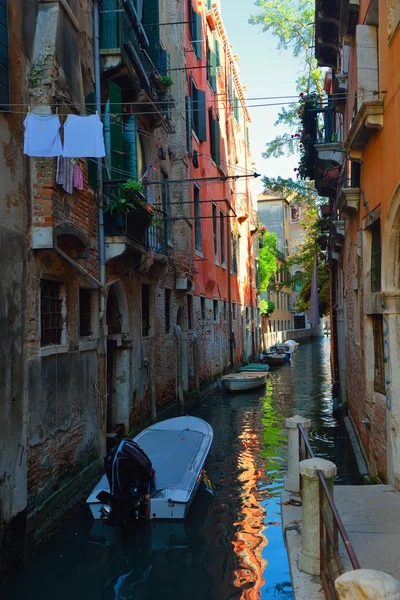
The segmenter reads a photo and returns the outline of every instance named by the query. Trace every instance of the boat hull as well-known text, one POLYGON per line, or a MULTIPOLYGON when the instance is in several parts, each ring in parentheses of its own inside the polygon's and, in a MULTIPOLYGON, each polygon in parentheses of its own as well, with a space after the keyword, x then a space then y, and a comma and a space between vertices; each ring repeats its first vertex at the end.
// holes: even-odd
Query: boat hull
POLYGON ((223 377, 222 380, 225 387, 230 391, 246 391, 258 388, 265 385, 267 374, 265 373, 240 373, 238 374, 233 374, 223 377))
POLYGON ((284 363, 285 361, 285 354, 277 354, 275 355, 266 355, 265 354, 264 359, 267 363, 268 364, 272 366, 275 365, 280 365, 284 363))

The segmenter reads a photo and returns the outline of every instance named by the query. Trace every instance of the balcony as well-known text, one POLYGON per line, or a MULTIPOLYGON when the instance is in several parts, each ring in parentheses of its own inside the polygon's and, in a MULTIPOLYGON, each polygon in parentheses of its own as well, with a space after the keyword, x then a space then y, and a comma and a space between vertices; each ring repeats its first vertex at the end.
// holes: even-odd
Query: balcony
POLYGON ((343 178, 339 187, 338 202, 337 206, 340 214, 346 218, 350 218, 359 211, 360 199, 360 163, 348 161, 345 166, 343 178))
POLYGON ((342 142, 338 140, 336 117, 336 112, 332 106, 322 106, 318 104, 307 108, 307 116, 304 122, 307 124, 306 149, 309 163, 308 168, 308 176, 315 181, 315 185, 319 195, 331 197, 335 196, 341 174, 341 169, 345 159, 346 155, 342 142))
POLYGON ((133 0, 104 0, 102 9, 100 13, 100 52, 102 69, 105 76, 111 78, 123 89, 130 90, 129 94, 136 100, 140 91, 144 96, 144 111, 148 106, 148 111, 157 122, 156 126, 162 122, 171 133, 170 113, 173 100, 169 89, 164 88, 160 82, 162 76, 169 75, 169 55, 160 45, 157 33, 150 42, 136 11, 133 0))
MULTIPOLYGON (((148 250, 160 254, 167 254, 166 231, 166 224, 163 212, 152 208, 145 204, 147 198, 142 194, 137 192, 138 200, 144 202, 143 206, 139 204, 134 208, 125 213, 113 213, 105 209, 104 216, 104 231, 106 238, 106 261, 107 261, 127 253, 145 254, 148 250)), ((104 196, 106 197, 114 191, 116 187, 124 182, 104 183, 104 196)))
POLYGON ((383 127, 383 100, 370 100, 364 102, 355 117, 344 145, 349 155, 353 160, 362 161, 364 148, 369 139, 375 132, 379 132, 383 127))
POLYGON ((147 70, 148 66, 143 59, 143 52, 148 46, 148 40, 137 14, 132 0, 128 0, 123 3, 119 0, 105 0, 100 11, 100 52, 103 70, 115 73, 122 65, 129 70, 133 79, 138 79, 142 87, 148 88, 150 84, 147 70))
POLYGON ((315 9, 316 18, 315 29, 315 56, 320 67, 330 67, 336 69, 337 65, 337 58, 339 50, 341 0, 316 0, 315 9))

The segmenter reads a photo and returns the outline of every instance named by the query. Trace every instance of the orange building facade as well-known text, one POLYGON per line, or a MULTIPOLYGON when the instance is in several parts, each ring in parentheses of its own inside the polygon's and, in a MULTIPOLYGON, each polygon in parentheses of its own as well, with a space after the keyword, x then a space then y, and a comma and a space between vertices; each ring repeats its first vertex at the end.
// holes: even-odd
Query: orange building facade
POLYGON ((369 473, 400 488, 400 451, 399 434, 400 398, 400 284, 399 258, 400 238, 400 140, 400 95, 400 3, 372 0, 359 2, 318 0, 316 7, 316 55, 320 65, 329 68, 325 82, 328 99, 324 106, 316 107, 315 127, 311 118, 311 137, 315 136, 309 176, 314 179, 319 193, 330 198, 325 210, 329 241, 326 260, 331 275, 332 313, 331 317, 333 374, 335 383, 340 385, 342 402, 347 403, 349 414, 368 464, 369 473))
POLYGON ((201 351, 200 380, 212 379, 214 373, 221 372, 231 365, 248 359, 258 351, 260 335, 256 288, 255 235, 257 228, 256 200, 253 194, 254 170, 250 152, 250 117, 246 104, 246 89, 241 84, 238 57, 232 53, 222 21, 219 2, 187 1, 187 28, 186 32, 187 64, 186 121, 191 183, 189 194, 192 207, 194 272, 194 315, 198 322, 198 333, 201 351))

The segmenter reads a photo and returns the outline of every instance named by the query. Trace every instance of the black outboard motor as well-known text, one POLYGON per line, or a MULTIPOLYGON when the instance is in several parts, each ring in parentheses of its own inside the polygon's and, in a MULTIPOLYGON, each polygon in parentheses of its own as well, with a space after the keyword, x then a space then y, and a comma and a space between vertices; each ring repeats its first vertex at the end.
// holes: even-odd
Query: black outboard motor
POLYGON ((116 524, 125 524, 134 519, 145 517, 149 494, 155 483, 155 473, 149 458, 136 442, 131 439, 124 439, 106 457, 104 461, 105 472, 110 486, 110 494, 104 491, 99 493, 97 497, 100 501, 108 506, 103 508, 103 516, 116 524))

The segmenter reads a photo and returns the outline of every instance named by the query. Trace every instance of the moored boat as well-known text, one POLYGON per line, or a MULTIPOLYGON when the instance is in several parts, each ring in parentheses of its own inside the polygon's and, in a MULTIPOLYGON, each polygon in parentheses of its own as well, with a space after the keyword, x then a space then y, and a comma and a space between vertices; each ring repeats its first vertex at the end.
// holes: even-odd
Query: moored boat
POLYGON ((87 500, 94 519, 109 519, 114 523, 125 524, 132 520, 141 518, 179 520, 185 519, 201 481, 203 465, 210 449, 213 437, 213 430, 208 423, 197 417, 185 416, 170 419, 154 424, 137 435, 133 440, 125 439, 105 458, 106 473, 92 491, 87 500))
POLYGON ((230 391, 246 391, 250 390, 255 389, 264 385, 267 377, 267 373, 259 372, 260 373, 252 372, 242 372, 240 373, 230 374, 222 377, 222 381, 225 387, 230 391))
POLYGON ((264 356, 264 360, 268 365, 272 366, 276 365, 280 365, 284 363, 286 358, 285 353, 273 352, 267 352, 264 356))
POLYGON ((241 367, 240 367, 239 371, 242 372, 261 372, 269 374, 268 373, 269 369, 269 365, 260 363, 250 363, 252 364, 245 365, 241 367))
POLYGON ((294 340, 287 340, 283 343, 293 348, 293 352, 296 352, 298 349, 299 343, 294 340))

